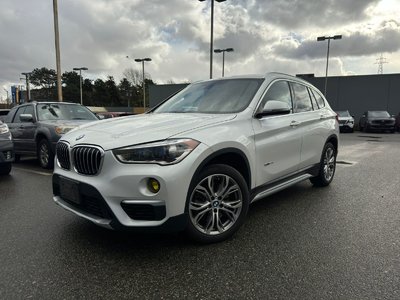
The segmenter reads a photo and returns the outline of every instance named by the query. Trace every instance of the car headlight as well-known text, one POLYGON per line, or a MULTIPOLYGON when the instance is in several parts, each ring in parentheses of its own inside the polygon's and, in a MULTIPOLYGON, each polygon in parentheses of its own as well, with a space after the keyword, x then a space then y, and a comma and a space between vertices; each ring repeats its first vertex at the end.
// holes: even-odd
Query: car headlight
POLYGON ((55 127, 55 131, 57 134, 62 135, 70 131, 75 128, 77 127, 75 126, 66 126, 60 125, 62 126, 57 126, 55 127))
POLYGON ((0 134, 4 134, 9 132, 9 128, 8 128, 7 124, 1 124, 0 127, 0 134))
POLYGON ((153 163, 163 165, 168 165, 177 163, 184 159, 193 150, 201 143, 192 139, 171 139, 164 141, 138 145, 113 150, 114 154, 119 161, 125 163, 153 163))

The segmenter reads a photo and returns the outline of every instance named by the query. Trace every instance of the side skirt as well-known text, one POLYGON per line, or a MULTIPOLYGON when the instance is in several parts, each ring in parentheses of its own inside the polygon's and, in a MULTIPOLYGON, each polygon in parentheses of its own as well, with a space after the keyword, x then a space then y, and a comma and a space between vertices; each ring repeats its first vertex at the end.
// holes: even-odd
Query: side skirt
POLYGON ((274 193, 278 192, 288 187, 315 176, 319 173, 320 163, 313 166, 297 172, 288 176, 281 178, 265 184, 256 188, 251 191, 251 203, 259 200, 274 193))

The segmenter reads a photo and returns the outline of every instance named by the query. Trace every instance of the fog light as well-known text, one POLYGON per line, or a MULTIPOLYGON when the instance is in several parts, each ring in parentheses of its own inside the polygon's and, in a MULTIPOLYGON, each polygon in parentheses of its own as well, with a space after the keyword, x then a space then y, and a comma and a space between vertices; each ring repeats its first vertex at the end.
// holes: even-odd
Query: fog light
POLYGON ((159 181, 155 180, 157 179, 151 178, 148 181, 148 189, 153 193, 158 193, 160 189, 160 185, 159 181))

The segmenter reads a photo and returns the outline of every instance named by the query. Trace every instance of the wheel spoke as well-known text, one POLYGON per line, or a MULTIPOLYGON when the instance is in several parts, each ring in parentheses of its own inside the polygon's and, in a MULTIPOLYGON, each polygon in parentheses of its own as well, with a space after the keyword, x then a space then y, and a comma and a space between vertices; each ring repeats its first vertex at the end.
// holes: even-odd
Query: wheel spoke
POLYGON ((236 220, 236 214, 230 210, 224 207, 223 207, 219 209, 221 210, 220 211, 224 213, 224 215, 225 215, 231 220, 229 221, 235 222, 236 220))
POLYGON ((195 190, 195 192, 197 192, 201 194, 208 199, 205 200, 209 201, 211 200, 211 196, 208 190, 204 187, 200 185, 198 185, 195 190))
POLYGON ((210 203, 209 202, 205 202, 201 203, 192 202, 191 204, 190 202, 190 209, 196 211, 200 211, 205 209, 210 206, 210 203))
POLYGON ((238 200, 228 201, 230 202, 224 201, 222 202, 225 208, 226 207, 230 209, 236 209, 242 206, 242 200, 240 199, 236 199, 238 200))
POLYGON ((236 185, 231 186, 226 190, 225 191, 221 196, 222 199, 224 199, 229 195, 237 191, 238 191, 239 187, 235 184, 236 185))
POLYGON ((211 217, 208 222, 206 228, 206 232, 209 234, 211 232, 215 225, 216 214, 214 211, 211 215, 211 217))
POLYGON ((211 208, 208 208, 200 212, 195 216, 194 221, 197 223, 201 220, 203 216, 205 216, 207 212, 211 211, 211 208))

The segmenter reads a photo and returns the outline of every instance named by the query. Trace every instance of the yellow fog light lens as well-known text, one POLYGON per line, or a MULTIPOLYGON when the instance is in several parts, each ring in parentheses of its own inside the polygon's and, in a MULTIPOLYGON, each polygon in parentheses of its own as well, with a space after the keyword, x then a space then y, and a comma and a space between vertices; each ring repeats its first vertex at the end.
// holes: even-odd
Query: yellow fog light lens
POLYGON ((153 193, 158 193, 160 189, 160 185, 159 181, 155 180, 157 179, 151 178, 148 181, 148 189, 153 193))

